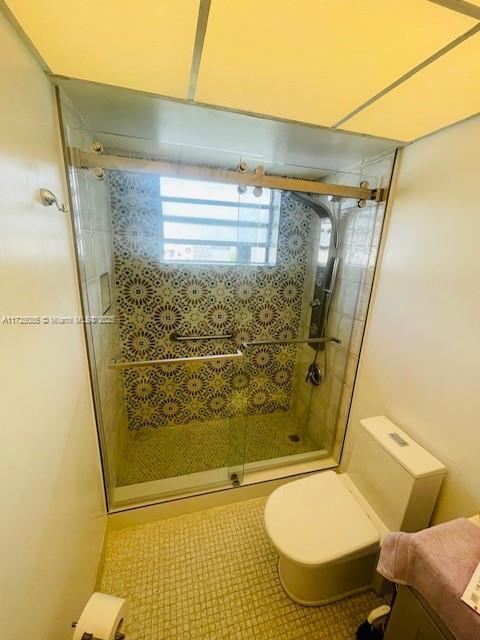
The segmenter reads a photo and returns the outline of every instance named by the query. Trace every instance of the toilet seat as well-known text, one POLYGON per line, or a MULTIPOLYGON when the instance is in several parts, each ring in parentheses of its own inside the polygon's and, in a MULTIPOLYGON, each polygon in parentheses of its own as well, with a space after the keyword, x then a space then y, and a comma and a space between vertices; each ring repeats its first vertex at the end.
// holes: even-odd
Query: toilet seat
POLYGON ((297 563, 312 567, 348 560, 375 552, 379 547, 380 538, 379 533, 367 515, 336 473, 327 471, 285 484, 275 490, 268 498, 265 509, 265 523, 268 535, 279 553, 297 563))

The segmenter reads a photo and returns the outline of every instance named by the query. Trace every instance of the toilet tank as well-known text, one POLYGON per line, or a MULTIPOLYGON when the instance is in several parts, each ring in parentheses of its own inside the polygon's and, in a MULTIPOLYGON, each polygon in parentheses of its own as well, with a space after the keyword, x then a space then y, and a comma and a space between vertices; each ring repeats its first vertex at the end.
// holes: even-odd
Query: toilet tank
POLYGON ((417 531, 428 526, 446 469, 444 465, 384 416, 360 420, 360 425, 346 473, 355 486, 389 530, 410 532, 417 531))

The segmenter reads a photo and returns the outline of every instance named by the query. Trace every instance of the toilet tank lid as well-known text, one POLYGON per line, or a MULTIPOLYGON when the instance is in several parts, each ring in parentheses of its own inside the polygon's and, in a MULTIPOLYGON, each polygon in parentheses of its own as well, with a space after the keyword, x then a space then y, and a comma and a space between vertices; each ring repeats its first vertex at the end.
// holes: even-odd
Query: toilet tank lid
POLYGON ((403 467, 415 478, 419 478, 446 473, 446 468, 443 464, 411 438, 396 425, 385 416, 379 416, 360 420, 361 427, 366 431, 403 467))

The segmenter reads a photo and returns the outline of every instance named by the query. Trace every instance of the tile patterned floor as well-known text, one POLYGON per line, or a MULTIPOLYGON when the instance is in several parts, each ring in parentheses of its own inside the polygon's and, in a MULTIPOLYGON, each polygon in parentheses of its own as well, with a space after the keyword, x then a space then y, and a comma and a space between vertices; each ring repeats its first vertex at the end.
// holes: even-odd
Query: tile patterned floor
POLYGON ((154 428, 144 428, 130 432, 125 454, 118 471, 118 481, 120 486, 173 477, 180 475, 220 468, 241 463, 245 455, 245 462, 249 462, 286 456, 318 450, 318 447, 308 435, 304 434, 299 442, 290 442, 287 434, 294 433, 302 434, 302 430, 287 412, 275 412, 275 413, 221 420, 216 420, 154 428))
POLYGON ((264 497, 110 533, 107 540, 104 569, 99 590, 129 599, 130 615, 126 621, 128 640, 354 640, 356 629, 371 609, 384 602, 371 591, 324 607, 305 607, 295 604, 284 594, 277 575, 276 554, 266 536, 263 525, 264 497))

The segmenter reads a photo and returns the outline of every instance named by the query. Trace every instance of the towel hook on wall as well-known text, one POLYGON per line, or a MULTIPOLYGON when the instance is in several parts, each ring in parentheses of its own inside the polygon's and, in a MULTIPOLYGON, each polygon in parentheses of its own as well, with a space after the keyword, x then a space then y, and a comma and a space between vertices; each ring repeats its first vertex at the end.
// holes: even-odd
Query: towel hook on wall
POLYGON ((45 188, 40 188, 40 197, 42 205, 46 207, 50 206, 55 205, 60 212, 64 213, 68 213, 68 208, 66 208, 64 204, 60 205, 57 198, 53 192, 45 188))

